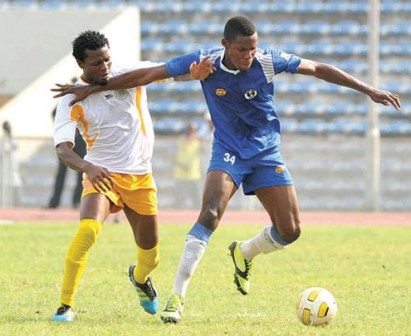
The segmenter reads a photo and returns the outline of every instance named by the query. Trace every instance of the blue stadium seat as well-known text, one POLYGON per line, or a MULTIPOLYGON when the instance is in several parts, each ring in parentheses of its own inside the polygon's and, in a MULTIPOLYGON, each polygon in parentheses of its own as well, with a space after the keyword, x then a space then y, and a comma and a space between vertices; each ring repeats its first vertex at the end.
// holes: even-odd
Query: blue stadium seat
POLYGON ((173 113, 178 111, 178 107, 176 102, 174 99, 168 98, 170 99, 150 99, 148 105, 148 107, 150 111, 150 113, 154 114, 169 113, 173 113))
POLYGON ((354 60, 350 59, 350 60, 343 61, 337 65, 339 67, 345 71, 351 73, 355 72, 356 73, 361 73, 365 72, 369 70, 369 66, 366 61, 367 60, 354 60))
POLYGON ((326 121, 322 119, 308 119, 301 121, 299 125, 299 129, 298 129, 300 133, 311 134, 321 134, 328 133, 332 132, 334 128, 333 124, 326 121))
POLYGON ((301 30, 301 26, 298 20, 284 20, 282 21, 277 22, 270 24, 272 25, 266 25, 263 29, 267 30, 269 35, 270 34, 299 34, 301 30))
POLYGON ((341 120, 335 120, 333 124, 335 127, 335 132, 339 133, 348 134, 354 134, 361 135, 365 134, 365 133, 367 129, 367 122, 365 121, 361 121, 341 120))
POLYGON ((189 29, 190 33, 196 35, 211 34, 215 34, 222 35, 223 31, 223 26, 222 28, 221 23, 216 23, 204 21, 200 21, 189 25, 189 29))
POLYGON ((297 132, 299 127, 299 123, 295 119, 283 118, 281 120, 281 130, 284 134, 284 132, 293 133, 297 132))
POLYGON ((207 106, 204 100, 196 99, 189 99, 191 100, 186 100, 180 103, 180 112, 182 113, 194 115, 197 114, 203 115, 208 111, 207 106))
POLYGON ((369 5, 368 0, 364 0, 360 1, 356 0, 358 1, 352 1, 350 2, 346 1, 334 2, 327 4, 325 9, 323 10, 326 12, 333 13, 354 14, 366 14, 368 11, 368 7, 369 5))
POLYGON ((381 86, 382 88, 396 93, 400 95, 407 95, 411 93, 411 88, 407 83, 401 82, 395 81, 397 82, 386 82, 381 84, 381 86))
POLYGON ((140 30, 141 28, 141 33, 143 36, 146 35, 153 35, 158 34, 160 25, 158 22, 149 20, 142 20, 140 30))
POLYGON ((155 133, 160 134, 178 134, 183 133, 186 127, 186 122, 180 119, 172 118, 163 118, 153 123, 154 125, 154 129, 155 133))
POLYGON ((411 11, 411 4, 409 1, 403 2, 396 2, 388 1, 390 2, 385 2, 380 4, 380 10, 382 14, 383 14, 392 13, 390 14, 399 13, 410 13, 411 11))
POLYGON ((396 136, 405 135, 411 135, 411 123, 407 120, 391 120, 393 121, 385 122, 380 124, 380 129, 381 135, 398 135, 396 136))
POLYGON ((3 4, 6 9, 6 7, 13 8, 33 9, 40 7, 39 6, 39 2, 36 0, 27 0, 13 1, 13 2, 5 0, 0 0, 0 9, 3 4))
POLYGON ((392 55, 401 56, 406 56, 411 55, 411 45, 408 43, 397 43, 381 42, 380 47, 380 54, 384 56, 394 56, 392 55))
POLYGON ((164 47, 164 43, 161 39, 149 38, 150 39, 146 39, 142 40, 141 44, 141 48, 143 52, 145 52, 162 51, 164 47))
POLYGON ((387 106, 377 105, 378 110, 380 114, 380 115, 385 116, 396 118, 406 117, 410 118, 411 116, 411 103, 409 102, 403 102, 401 105, 401 112, 397 111, 394 107, 390 106, 387 106))
POLYGON ((410 36, 411 34, 411 23, 409 22, 398 22, 394 24, 382 24, 380 28, 380 34, 383 36, 401 36, 405 35, 406 36, 410 36))
POLYGON ((402 74, 410 74, 411 72, 411 68, 407 63, 403 62, 399 63, 398 61, 394 63, 390 61, 386 61, 382 60, 380 63, 380 70, 385 73, 402 74))
POLYGON ((125 1, 111 0, 99 0, 98 3, 98 7, 101 8, 106 8, 110 9, 117 10, 124 8, 126 6, 126 2, 125 1))
POLYGON ((151 100, 149 104, 149 109, 151 113, 156 114, 181 114, 194 115, 198 114, 203 115, 207 111, 207 107, 203 99, 192 99, 180 101, 170 98, 165 99, 151 100))
POLYGON ((148 92, 164 92, 166 91, 184 93, 193 93, 197 92, 201 93, 201 86, 199 81, 184 81, 180 82, 176 82, 176 83, 172 85, 168 85, 163 83, 156 83, 150 84, 147 88, 148 92))
POLYGON ((342 36, 351 35, 362 35, 366 33, 366 28, 362 27, 359 22, 354 20, 344 20, 346 21, 342 21, 336 22, 337 23, 331 25, 330 30, 330 34, 335 35, 344 35, 342 36))
POLYGON ((310 21, 305 24, 302 25, 300 32, 305 35, 307 34, 310 35, 325 35, 329 33, 330 31, 330 25, 328 21, 320 20, 316 20, 314 21, 310 21))
POLYGON ((67 3, 67 5, 79 8, 89 8, 87 9, 97 8, 97 4, 95 2, 88 0, 71 0, 71 1, 67 3))
POLYGON ((171 20, 163 23, 164 24, 159 25, 159 29, 158 33, 166 36, 167 35, 173 35, 177 34, 181 35, 185 34, 189 32, 189 24, 186 22, 182 20, 171 20))

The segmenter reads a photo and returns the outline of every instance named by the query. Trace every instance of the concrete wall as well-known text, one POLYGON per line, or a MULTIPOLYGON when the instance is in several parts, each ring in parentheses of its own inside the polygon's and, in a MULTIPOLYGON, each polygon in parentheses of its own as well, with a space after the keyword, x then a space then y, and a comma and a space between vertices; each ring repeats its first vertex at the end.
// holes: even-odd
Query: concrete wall
POLYGON ((5 38, 10 48, 10 54, 16 56, 14 61, 8 58, 4 62, 0 59, 2 71, 0 75, 4 82, 3 93, 13 92, 17 95, 0 109, 0 122, 7 120, 11 122, 15 136, 27 138, 43 138, 52 137, 53 131, 51 112, 57 102, 52 98, 53 94, 50 89, 56 83, 63 83, 70 82, 71 77, 80 75, 80 70, 71 54, 71 42, 80 32, 90 29, 103 31, 109 39, 114 62, 129 62, 140 58, 140 20, 138 8, 132 7, 118 12, 96 10, 90 11, 79 10, 66 12, 56 11, 14 11, 0 12, 1 32, 0 38, 5 38))

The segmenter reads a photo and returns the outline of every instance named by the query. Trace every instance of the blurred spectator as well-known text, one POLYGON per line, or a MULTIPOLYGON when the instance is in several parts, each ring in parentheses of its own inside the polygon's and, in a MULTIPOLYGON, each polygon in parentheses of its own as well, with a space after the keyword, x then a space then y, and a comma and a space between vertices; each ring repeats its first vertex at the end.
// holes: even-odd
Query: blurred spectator
POLYGON ((17 145, 13 137, 11 124, 7 121, 4 121, 2 125, 3 133, 0 145, 1 151, 1 203, 3 207, 18 206, 20 196, 19 194, 22 183, 19 172, 19 168, 14 156, 14 154, 17 149, 17 145))
POLYGON ((176 183, 176 189, 178 192, 178 197, 176 194, 174 204, 175 208, 193 208, 198 207, 201 203, 201 179, 202 175, 201 170, 201 141, 197 134, 197 125, 191 122, 187 127, 184 136, 179 139, 177 143, 177 152, 176 163, 174 171, 174 176, 176 183))
MULTIPOLYGON (((54 209, 59 207, 63 190, 64 188, 67 172, 67 166, 59 160, 57 173, 55 179, 53 193, 49 201, 48 208, 54 209)), ((82 173, 76 171, 76 184, 72 196, 72 200, 71 200, 73 208, 78 208, 80 201, 83 188, 82 185, 82 173)), ((72 150, 76 153, 82 158, 85 156, 87 148, 86 149, 86 144, 81 135, 78 129, 76 129, 75 140, 75 146, 72 150)), ((52 113, 53 121, 56 113, 56 107, 52 113)))

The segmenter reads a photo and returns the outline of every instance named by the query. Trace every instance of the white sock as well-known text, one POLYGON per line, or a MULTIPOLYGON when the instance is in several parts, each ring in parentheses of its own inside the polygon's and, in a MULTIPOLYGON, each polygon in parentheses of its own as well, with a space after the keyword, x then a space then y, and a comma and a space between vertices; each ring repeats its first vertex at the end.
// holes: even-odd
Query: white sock
POLYGON ((195 237, 190 235, 187 235, 184 248, 179 264, 175 281, 173 289, 175 293, 184 298, 191 278, 195 271, 205 251, 207 244, 206 242, 195 237))
POLYGON ((278 235, 273 225, 269 224, 258 234, 254 237, 248 240, 244 241, 241 245, 241 251, 246 260, 250 261, 256 256, 261 253, 269 253, 281 249, 285 248, 287 245, 278 235), (273 237, 273 232, 274 234, 275 237, 273 237))

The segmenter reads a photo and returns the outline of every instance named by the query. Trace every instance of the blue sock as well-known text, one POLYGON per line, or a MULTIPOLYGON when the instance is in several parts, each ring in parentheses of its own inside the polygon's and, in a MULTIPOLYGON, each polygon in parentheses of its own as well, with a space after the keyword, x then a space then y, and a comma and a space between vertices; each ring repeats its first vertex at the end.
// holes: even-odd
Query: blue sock
POLYGON ((280 236, 276 229, 274 224, 272 224, 271 227, 270 233, 273 239, 280 244, 284 246, 287 246, 289 243, 283 240, 280 236))
POLYGON ((213 232, 201 224, 199 223, 195 223, 191 229, 188 234, 195 237, 200 240, 204 241, 207 244, 213 232))

